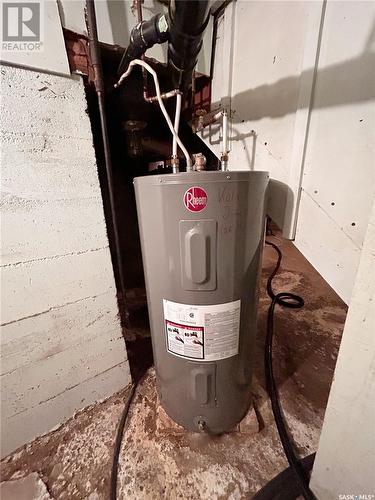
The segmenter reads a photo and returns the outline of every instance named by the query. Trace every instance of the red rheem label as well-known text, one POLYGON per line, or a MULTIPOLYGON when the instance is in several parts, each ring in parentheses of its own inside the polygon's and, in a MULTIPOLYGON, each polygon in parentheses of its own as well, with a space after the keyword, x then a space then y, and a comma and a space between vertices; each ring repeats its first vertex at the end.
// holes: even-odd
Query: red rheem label
POLYGON ((189 188, 185 193, 183 198, 184 204, 187 209, 192 212, 200 212, 206 207, 207 203, 207 194, 204 189, 200 187, 195 186, 189 188))

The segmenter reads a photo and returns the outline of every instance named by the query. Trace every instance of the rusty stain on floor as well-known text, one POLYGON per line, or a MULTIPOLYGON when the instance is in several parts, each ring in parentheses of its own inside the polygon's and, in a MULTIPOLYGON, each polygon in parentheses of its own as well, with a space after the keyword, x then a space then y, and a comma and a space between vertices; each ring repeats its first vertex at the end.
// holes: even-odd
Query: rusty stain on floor
MULTIPOLYGON (((263 351, 267 311, 269 300, 265 293, 266 279, 273 268, 276 256, 272 248, 266 247, 264 253, 258 323, 257 349, 254 366, 253 397, 258 419, 252 409, 244 422, 230 433, 215 437, 189 433, 170 420, 159 404, 156 392, 154 370, 150 368, 138 389, 130 412, 120 457, 118 499, 248 499, 274 476, 287 466, 278 437, 265 387, 263 368, 263 351)), ((270 239, 281 247, 284 255, 282 267, 274 282, 275 289, 292 291, 305 297, 305 308, 293 311, 277 308, 275 322, 275 372, 286 419, 300 456, 305 456, 316 450, 346 314, 346 306, 291 243, 276 236, 270 239)), ((56 499, 83 499, 96 500, 108 498, 112 451, 117 425, 127 393, 126 389, 107 400, 78 413, 58 429, 21 448, 1 462, 1 481, 8 481, 25 477, 34 471, 44 483, 50 496, 56 499)), ((133 338, 136 354, 141 356, 141 350, 136 346, 138 333, 129 336, 128 346, 133 338)))

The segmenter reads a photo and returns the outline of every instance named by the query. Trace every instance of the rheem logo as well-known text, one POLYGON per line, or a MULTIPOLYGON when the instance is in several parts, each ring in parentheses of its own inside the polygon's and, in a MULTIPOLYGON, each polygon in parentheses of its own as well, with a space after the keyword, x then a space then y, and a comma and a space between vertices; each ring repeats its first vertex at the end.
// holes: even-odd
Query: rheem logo
POLYGON ((194 212, 200 212, 206 207, 207 203, 207 194, 204 189, 200 187, 195 186, 190 188, 185 192, 183 200, 185 206, 189 211, 194 212))

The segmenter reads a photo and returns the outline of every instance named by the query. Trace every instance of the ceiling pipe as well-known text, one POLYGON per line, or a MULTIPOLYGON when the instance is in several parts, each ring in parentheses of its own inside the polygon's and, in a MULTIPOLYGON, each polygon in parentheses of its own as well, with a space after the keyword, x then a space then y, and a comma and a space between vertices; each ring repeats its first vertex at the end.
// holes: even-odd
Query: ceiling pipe
POLYGON ((203 35, 209 21, 210 8, 210 4, 208 0, 171 0, 169 6, 169 32, 168 55, 168 64, 172 72, 173 87, 185 91, 192 80, 192 73, 197 63, 198 57, 203 41, 203 35))
POLYGON ((203 40, 204 31, 209 21, 210 7, 209 0, 170 0, 168 15, 158 14, 146 21, 142 20, 132 30, 129 44, 122 57, 118 70, 119 75, 126 72, 132 60, 141 58, 146 51, 156 43, 160 44, 168 41, 168 64, 172 81, 171 85, 173 89, 177 89, 183 92, 187 89, 192 79, 192 73, 196 65, 203 40))

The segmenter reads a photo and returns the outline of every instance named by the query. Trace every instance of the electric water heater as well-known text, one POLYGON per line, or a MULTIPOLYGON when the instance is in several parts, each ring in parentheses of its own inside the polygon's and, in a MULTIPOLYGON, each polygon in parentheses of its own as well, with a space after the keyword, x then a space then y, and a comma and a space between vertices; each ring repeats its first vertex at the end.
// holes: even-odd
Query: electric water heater
POLYGON ((171 418, 189 430, 219 433, 231 430, 245 415, 251 403, 251 383, 252 361, 255 344, 258 291, 265 222, 265 201, 269 174, 260 171, 242 172, 215 171, 211 172, 195 172, 138 177, 134 180, 154 358, 159 396, 162 405, 171 418))

